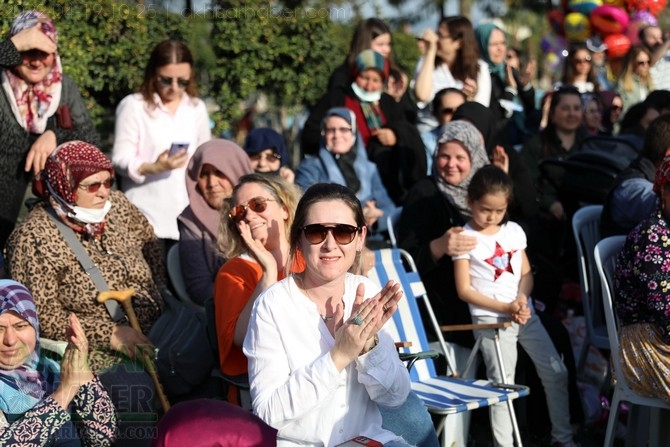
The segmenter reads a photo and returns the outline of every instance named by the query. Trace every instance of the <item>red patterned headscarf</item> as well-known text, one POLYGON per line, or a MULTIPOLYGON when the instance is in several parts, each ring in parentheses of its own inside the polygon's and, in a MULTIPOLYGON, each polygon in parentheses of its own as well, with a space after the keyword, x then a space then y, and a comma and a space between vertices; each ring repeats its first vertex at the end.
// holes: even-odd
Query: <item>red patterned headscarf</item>
MULTIPOLYGON (((40 82, 33 84, 28 83, 12 70, 4 70, 2 76, 3 86, 12 104, 12 110, 17 120, 27 131, 41 135, 46 129, 47 119, 55 113, 60 102, 62 82, 62 67, 59 55, 55 51, 53 67, 40 82)), ((30 10, 20 14, 14 19, 10 32, 10 38, 23 30, 30 28, 40 23, 41 31, 55 43, 58 44, 58 33, 52 20, 44 13, 40 11, 30 10)))
POLYGON ((69 141, 58 146, 47 159, 44 171, 40 175, 40 184, 36 185, 35 192, 43 197, 49 197, 51 204, 63 221, 76 231, 94 235, 104 233, 104 222, 97 224, 83 224, 67 216, 76 203, 78 187, 81 181, 90 176, 101 171, 108 171, 113 177, 114 173, 111 161, 95 146, 83 141, 69 141))
POLYGON ((656 193, 660 195, 661 190, 664 185, 670 182, 670 157, 665 157, 661 165, 657 169, 653 188, 656 193))

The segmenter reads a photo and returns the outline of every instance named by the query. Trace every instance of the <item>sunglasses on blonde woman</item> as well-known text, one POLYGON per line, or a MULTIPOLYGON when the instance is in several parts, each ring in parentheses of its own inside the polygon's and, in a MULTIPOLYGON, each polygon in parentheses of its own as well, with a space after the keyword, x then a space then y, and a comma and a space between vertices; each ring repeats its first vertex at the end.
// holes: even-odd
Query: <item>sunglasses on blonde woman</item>
POLYGON ((248 209, 250 209, 256 213, 260 213, 264 212, 267 208, 267 202, 275 201, 274 199, 270 199, 262 197, 256 197, 251 199, 245 204, 240 204, 232 207, 228 216, 236 222, 239 222, 245 218, 248 209))
POLYGON ((360 232, 362 228, 346 224, 336 224, 332 225, 316 224, 312 224, 303 227, 302 230, 306 239, 309 243, 314 245, 322 243, 326 238, 328 233, 331 233, 338 244, 347 245, 353 241, 356 233, 360 232))
POLYGON ((109 190, 113 185, 115 180, 114 177, 111 177, 102 182, 98 182, 87 184, 80 184, 78 189, 83 189, 90 193, 97 193, 102 186, 109 190))

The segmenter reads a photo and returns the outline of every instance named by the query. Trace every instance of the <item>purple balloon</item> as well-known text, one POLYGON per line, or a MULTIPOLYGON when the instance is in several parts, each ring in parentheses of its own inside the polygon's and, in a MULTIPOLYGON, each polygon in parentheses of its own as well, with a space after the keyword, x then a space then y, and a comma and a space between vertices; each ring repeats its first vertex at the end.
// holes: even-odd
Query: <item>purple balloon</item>
POLYGON ((645 10, 637 11, 632 15, 632 22, 643 22, 650 26, 658 26, 658 21, 656 17, 650 12, 645 10))

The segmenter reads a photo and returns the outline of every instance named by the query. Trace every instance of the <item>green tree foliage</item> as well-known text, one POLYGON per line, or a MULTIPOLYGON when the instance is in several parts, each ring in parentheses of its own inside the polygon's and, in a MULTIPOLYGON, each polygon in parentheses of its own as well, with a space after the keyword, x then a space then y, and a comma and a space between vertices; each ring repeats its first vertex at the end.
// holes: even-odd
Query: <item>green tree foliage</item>
POLYGON ((332 38, 338 35, 337 26, 331 21, 328 9, 307 7, 289 8, 270 6, 264 1, 254 0, 250 1, 220 1, 212 12, 212 28, 211 43, 217 58, 217 66, 210 71, 211 91, 221 109, 216 117, 217 131, 227 127, 227 123, 240 117, 243 113, 240 104, 258 91, 269 95, 271 103, 289 108, 293 106, 313 103, 324 93, 330 73, 343 59, 347 49, 342 47, 342 41, 332 38))
POLYGON ((396 62, 405 72, 411 80, 416 64, 420 56, 420 53, 418 49, 416 37, 402 31, 392 32, 392 39, 393 55, 396 62))

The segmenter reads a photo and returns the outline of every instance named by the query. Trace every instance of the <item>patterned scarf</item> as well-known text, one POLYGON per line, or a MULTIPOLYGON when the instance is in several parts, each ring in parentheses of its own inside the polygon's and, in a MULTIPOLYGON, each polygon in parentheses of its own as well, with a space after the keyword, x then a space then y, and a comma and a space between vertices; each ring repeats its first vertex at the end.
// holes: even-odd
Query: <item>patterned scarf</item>
POLYGON ((81 181, 90 176, 101 171, 109 171, 111 176, 115 174, 110 160, 101 151, 91 144, 81 141, 71 141, 62 144, 56 148, 48 158, 44 170, 40 175, 39 183, 34 190, 43 197, 48 197, 51 204, 63 222, 75 231, 91 236, 97 236, 104 233, 105 222, 95 223, 84 223, 70 216, 76 203, 78 187, 81 181))
POLYGON ((670 157, 665 157, 656 172, 653 189, 660 197, 661 190, 664 185, 670 182, 670 157))
POLYGON ((478 129, 471 123, 464 121, 452 121, 443 127, 442 132, 439 138, 435 152, 432 168, 432 176, 441 192, 459 211, 465 217, 471 217, 471 212, 467 204, 467 190, 471 180, 477 170, 482 167, 489 164, 487 155, 482 136, 478 129), (437 158, 439 154, 439 145, 450 141, 456 141, 461 143, 470 156, 471 168, 465 179, 461 181, 458 185, 449 184, 442 176, 437 165, 437 158))
POLYGON ((5 413, 12 414, 22 414, 35 406, 44 396, 52 393, 55 386, 57 366, 52 361, 40 358, 39 329, 37 314, 33 297, 25 286, 13 280, 0 280, 0 315, 12 311, 29 323, 35 329, 36 345, 35 349, 21 366, 13 370, 6 370, 0 369, 0 410, 5 413))
MULTIPOLYGON (((41 134, 45 131, 48 118, 55 113, 60 102, 62 83, 62 68, 59 55, 55 52, 53 67, 40 82, 33 84, 27 82, 19 76, 15 70, 4 70, 2 74, 2 83, 10 101, 13 112, 17 121, 23 128, 32 133, 41 134)), ((23 12, 15 18, 10 33, 10 38, 25 29, 33 27, 40 21, 43 33, 56 43, 58 39, 57 31, 51 19, 43 12, 31 10, 23 12)))

